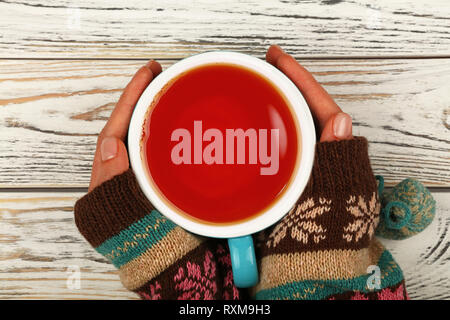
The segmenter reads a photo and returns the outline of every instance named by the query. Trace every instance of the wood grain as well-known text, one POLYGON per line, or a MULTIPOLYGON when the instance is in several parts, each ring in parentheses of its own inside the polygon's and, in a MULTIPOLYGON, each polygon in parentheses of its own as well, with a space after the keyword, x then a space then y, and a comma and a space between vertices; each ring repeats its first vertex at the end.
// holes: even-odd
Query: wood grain
POLYGON ((381 239, 381 241, 391 253, 402 269, 404 274, 407 289, 411 299, 415 300, 419 299, 428 300, 450 300, 450 270, 449 266, 450 256, 450 195, 447 191, 440 193, 432 193, 437 203, 436 215, 434 220, 425 230, 413 237, 401 241, 381 239))
POLYGON ((208 50, 231 50, 254 54, 262 57, 269 44, 278 43, 297 56, 349 56, 450 55, 449 21, 450 15, 450 2, 446 0, 415 1, 407 0, 394 1, 388 0, 373 1, 367 0, 346 1, 336 0, 308 1, 283 0, 207 1, 188 1, 174 0, 157 3, 143 0, 130 3, 118 0, 102 1, 85 0, 79 1, 51 0, 21 1, 1 0, 0 5, 0 58, 131 58, 178 58, 208 50))
MULTIPOLYGON (((60 192, 55 193, 29 192, 0 192, 0 299, 133 299, 138 297, 122 288, 116 270, 101 255, 95 252, 77 231, 74 222, 72 209, 74 202, 83 194, 60 192), (75 266, 80 269, 81 281, 81 289, 70 289, 67 285, 67 280, 71 273, 67 271, 75 266)), ((448 269, 450 236, 450 199, 446 193, 433 193, 438 205, 436 219, 424 232, 410 239, 401 241, 383 241, 403 269, 409 293, 412 299, 450 299, 450 269, 448 269)))
POLYGON ((73 219, 73 204, 81 193, 0 193, 0 299, 109 299, 138 298, 135 294, 129 292, 122 287, 116 270, 108 261, 94 251, 78 232, 73 219), (67 285, 68 279, 74 267, 79 268, 81 277, 80 289, 67 285))
MULTIPOLYGON (((97 136, 108 117, 123 88, 143 61, 70 61, 2 60, 0 64, 0 174, 0 187, 87 187, 97 136)), ((301 60, 304 64, 328 90, 342 108, 354 117, 354 134, 366 136, 370 142, 370 154, 375 173, 384 175, 389 186, 407 177, 418 178, 429 186, 450 186, 450 59, 407 59, 401 60, 383 59, 367 60, 301 60)), ((163 61, 164 69, 175 61, 163 61)))

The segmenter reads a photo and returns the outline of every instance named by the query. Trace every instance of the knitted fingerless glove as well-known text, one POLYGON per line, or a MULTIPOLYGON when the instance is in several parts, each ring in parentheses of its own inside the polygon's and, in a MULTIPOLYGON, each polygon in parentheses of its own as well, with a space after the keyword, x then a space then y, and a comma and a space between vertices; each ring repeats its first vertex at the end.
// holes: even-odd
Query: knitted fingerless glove
POLYGON ((230 257, 225 243, 219 240, 209 240, 190 234, 177 226, 154 209, 140 189, 131 169, 126 172, 104 183, 77 201, 75 205, 75 221, 79 230, 89 243, 119 269, 121 281, 126 288, 135 292, 145 299, 240 299, 240 291, 233 285, 230 257))
POLYGON ((375 177, 372 172, 368 156, 368 145, 366 139, 359 137, 348 141, 317 143, 315 161, 309 183, 294 208, 275 226, 259 234, 259 240, 260 281, 253 291, 253 295, 257 299, 407 299, 402 272, 390 254, 373 236, 379 220, 380 205, 375 177))

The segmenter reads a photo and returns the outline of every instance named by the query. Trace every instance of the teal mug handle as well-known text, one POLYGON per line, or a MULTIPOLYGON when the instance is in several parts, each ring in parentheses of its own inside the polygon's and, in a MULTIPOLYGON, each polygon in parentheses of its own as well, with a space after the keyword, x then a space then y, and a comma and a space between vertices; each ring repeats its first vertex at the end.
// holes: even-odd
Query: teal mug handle
POLYGON ((258 283, 258 273, 253 240, 251 235, 227 239, 230 252, 234 284, 238 287, 243 288, 252 287, 258 283))

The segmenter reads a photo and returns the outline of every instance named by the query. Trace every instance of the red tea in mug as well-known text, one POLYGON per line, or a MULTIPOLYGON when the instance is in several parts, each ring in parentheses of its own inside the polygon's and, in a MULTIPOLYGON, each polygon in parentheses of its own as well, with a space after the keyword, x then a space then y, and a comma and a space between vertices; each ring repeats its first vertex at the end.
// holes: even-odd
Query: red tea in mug
POLYGON ((156 97, 149 109, 144 126, 142 150, 151 181, 169 205, 181 214, 204 223, 224 224, 235 223, 250 219, 263 212, 276 202, 290 183, 297 167, 297 161, 300 157, 300 132, 287 101, 276 87, 268 79, 253 71, 233 64, 210 64, 194 68, 178 76, 169 82, 156 97))

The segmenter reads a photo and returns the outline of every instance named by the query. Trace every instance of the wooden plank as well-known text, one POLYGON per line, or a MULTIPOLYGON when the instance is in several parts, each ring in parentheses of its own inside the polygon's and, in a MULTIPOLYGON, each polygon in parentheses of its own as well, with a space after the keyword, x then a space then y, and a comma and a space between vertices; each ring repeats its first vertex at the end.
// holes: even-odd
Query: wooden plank
POLYGON ((269 44, 278 43, 297 56, 312 55, 316 56, 413 55, 450 55, 449 23, 450 15, 450 2, 446 0, 417 1, 405 0, 398 1, 382 0, 375 2, 369 0, 345 1, 338 0, 316 1, 251 0, 239 1, 188 1, 176 0, 166 1, 162 4, 143 0, 130 3, 118 0, 103 2, 89 0, 77 1, 54 0, 22 1, 2 0, 0 4, 0 57, 7 58, 79 58, 83 57, 90 58, 178 58, 208 50, 232 50, 254 54, 262 57, 269 44))
MULTIPOLYGON (((0 299, 94 299, 137 298, 137 296, 123 289, 114 267, 92 249, 77 231, 74 223, 72 209, 74 202, 83 194, 70 192, 45 193, 39 192, 0 192, 0 299), (73 268, 79 268, 81 278, 80 289, 67 287, 67 282, 73 268)), ((450 193, 434 193, 438 206, 436 219, 424 232, 410 239, 401 241, 383 241, 404 271, 410 296, 414 299, 450 299, 450 270, 447 265, 450 258, 449 244, 450 240, 450 193)))
POLYGON ((73 217, 73 203, 82 195, 79 193, 0 193, 0 299, 137 299, 136 295, 124 289, 119 279, 117 271, 107 260, 93 250, 79 233, 75 225, 73 217), (80 288, 71 280, 78 270, 80 274, 80 288))
MULTIPOLYGON (((0 187, 87 187, 97 136, 109 115, 124 86, 143 61, 45 61, 27 60, 23 61, 3 60, 0 64, 0 167, 0 187)), ((367 136, 370 141, 370 154, 375 173, 384 175, 389 186, 407 177, 415 177, 430 186, 450 186, 450 59, 394 60, 338 60, 302 61, 331 94, 342 108, 354 117, 354 134, 367 136)), ((164 68, 174 61, 164 61, 164 68)))

